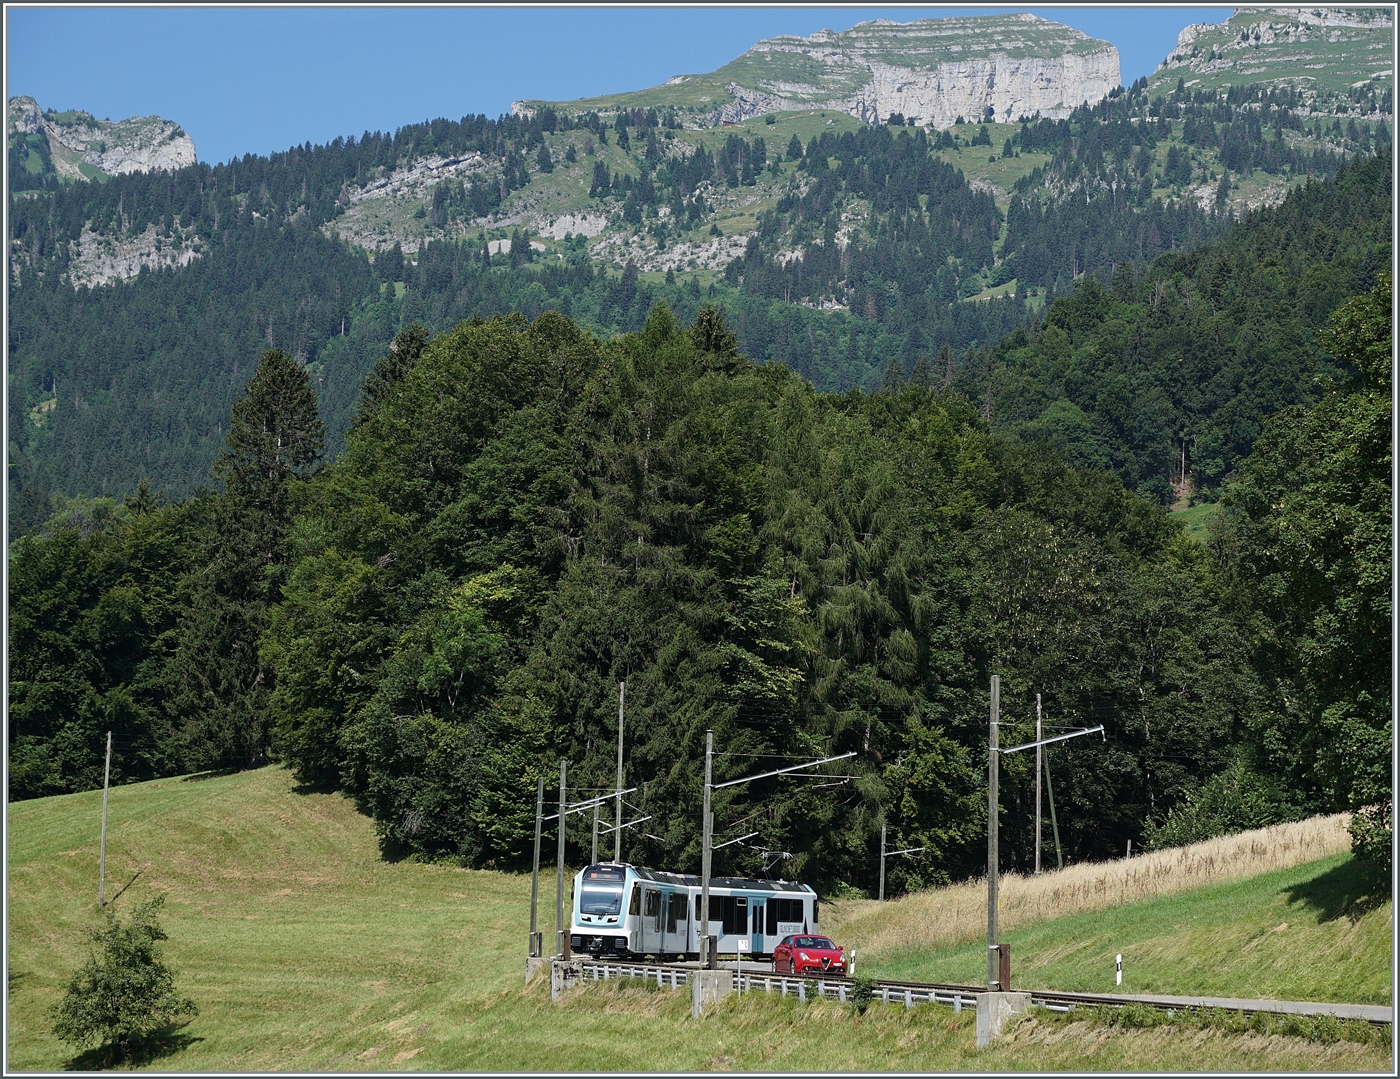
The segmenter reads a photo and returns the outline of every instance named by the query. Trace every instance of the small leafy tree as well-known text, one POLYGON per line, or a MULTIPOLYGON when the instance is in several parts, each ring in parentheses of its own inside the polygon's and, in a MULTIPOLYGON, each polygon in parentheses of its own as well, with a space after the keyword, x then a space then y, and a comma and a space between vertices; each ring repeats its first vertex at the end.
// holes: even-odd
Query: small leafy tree
POLYGON ((163 961, 158 942, 169 938, 155 919, 165 897, 159 895, 138 907, 125 923, 109 908, 103 925, 88 931, 95 946, 86 963, 71 976, 61 1001, 53 1008, 54 1035, 81 1048, 95 1042, 113 1047, 120 1056, 129 1055, 133 1040, 141 1039, 185 1016, 198 1015, 198 1009, 192 1000, 178 995, 173 984, 173 973, 163 961))

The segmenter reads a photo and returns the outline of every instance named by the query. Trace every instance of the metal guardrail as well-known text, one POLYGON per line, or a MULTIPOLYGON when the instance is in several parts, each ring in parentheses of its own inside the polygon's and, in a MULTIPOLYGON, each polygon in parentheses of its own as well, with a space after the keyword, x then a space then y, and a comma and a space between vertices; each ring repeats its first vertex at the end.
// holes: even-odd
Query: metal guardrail
MULTIPOLYGON (((832 999, 843 1003, 848 1000, 853 981, 849 977, 826 974, 801 977, 746 971, 737 974, 729 969, 736 989, 747 992, 758 990, 796 996, 800 1000, 806 1001, 809 986, 814 984, 816 999, 832 999)), ((972 986, 885 980, 876 980, 873 998, 887 1004, 903 1004, 907 1009, 924 1002, 950 1007, 955 1011, 976 1007, 977 997, 986 989, 972 986)), ((580 967, 584 980, 603 981, 625 977, 655 981, 659 988, 679 989, 689 983, 689 976, 697 968, 681 965, 618 961, 583 960, 580 967)), ((1126 999, 1103 995, 1031 990, 1032 1004, 1063 1014, 1076 1007, 1120 1007, 1131 1004, 1145 1004, 1158 1010, 1177 1011, 1199 1010, 1201 1006, 1172 1001, 1136 998, 1126 999)), ((1259 1012, 1278 1014, 1277 1002, 1259 1001, 1260 1007, 1245 1006, 1235 1010, 1248 1014, 1259 1012)), ((1383 1019, 1366 1019, 1372 1026, 1389 1027, 1391 1022, 1383 1019)))

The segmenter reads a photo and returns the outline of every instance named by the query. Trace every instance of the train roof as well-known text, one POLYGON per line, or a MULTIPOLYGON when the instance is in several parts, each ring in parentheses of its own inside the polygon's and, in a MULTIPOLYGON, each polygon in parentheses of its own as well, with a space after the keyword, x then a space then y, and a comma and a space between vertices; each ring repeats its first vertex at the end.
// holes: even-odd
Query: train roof
MULTIPOLYGON (((711 887, 738 889, 749 891, 792 892, 812 893, 813 889, 798 882, 779 880, 761 880, 749 878, 711 877, 711 887)), ((702 883, 699 875, 674 873, 626 864, 625 866, 641 879, 663 883, 693 887, 700 887, 702 883)))

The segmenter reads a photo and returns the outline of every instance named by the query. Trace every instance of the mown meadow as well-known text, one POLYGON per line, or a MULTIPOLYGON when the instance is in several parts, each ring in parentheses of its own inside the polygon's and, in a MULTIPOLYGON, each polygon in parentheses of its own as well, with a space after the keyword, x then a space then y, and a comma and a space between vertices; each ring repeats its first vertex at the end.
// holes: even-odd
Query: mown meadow
MULTIPOLYGON (((1121 1030, 1042 1017, 1026 1018, 991 1051, 974 1049, 972 1015, 941 1008, 873 1008, 862 1017, 835 1002, 804 1004, 758 994, 730 999, 698 1021, 690 1019, 688 994, 624 984, 585 987, 552 1004, 543 982, 523 986, 529 876, 384 858, 371 823, 343 795, 307 792, 281 767, 168 779, 113 789, 110 808, 107 893, 120 911, 156 893, 166 894, 167 953, 180 988, 200 1006, 200 1015, 161 1038, 136 1066, 172 1070, 870 1070, 1387 1070, 1390 1051, 1382 1046, 1172 1028, 1121 1030)), ((8 1071, 95 1067, 99 1057, 78 1054, 49 1035, 47 1012, 84 952, 82 928, 95 922, 100 791, 15 803, 9 816, 9 954, 8 1071)), ((1313 943, 1340 921, 1286 890, 1321 889, 1346 861, 1339 855, 1222 886, 1289 903, 1298 934, 1269 961, 1296 969, 1290 988, 1302 995, 1343 994, 1326 980, 1308 985, 1313 943)), ((1362 914, 1354 959, 1369 968, 1388 967, 1388 902, 1362 914)), ((1196 895, 1210 914, 1231 913, 1208 888, 1098 914, 1107 928, 1133 923, 1133 911, 1169 901, 1184 920, 1196 895)), ((1070 933, 1080 915, 1015 931, 1023 965, 1042 939, 1070 933)), ((865 904, 837 905, 831 926, 872 918, 865 904)), ((546 873, 541 893, 552 895, 553 879, 546 873)), ((1363 986, 1352 999, 1376 999, 1363 986)))

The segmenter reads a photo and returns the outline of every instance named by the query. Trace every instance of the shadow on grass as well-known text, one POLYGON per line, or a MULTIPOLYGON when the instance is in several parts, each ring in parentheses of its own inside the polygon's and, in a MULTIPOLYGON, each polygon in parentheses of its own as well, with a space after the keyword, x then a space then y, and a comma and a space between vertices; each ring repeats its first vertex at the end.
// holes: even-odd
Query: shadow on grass
POLYGON ((1282 890, 1290 903, 1299 903, 1318 912, 1321 921, 1328 923, 1344 916, 1354 923, 1368 912, 1379 907, 1391 898, 1388 880, 1369 862, 1352 858, 1312 879, 1282 890))
POLYGON ((229 777, 247 769, 230 766, 222 768, 212 769, 194 773, 181 777, 181 782, 198 782, 212 779, 229 777))
POLYGON ((22 987, 25 980, 30 977, 29 972, 17 970, 10 967, 7 971, 7 981, 8 991, 12 994, 18 989, 22 987))
POLYGON ((122 1067, 133 1067, 158 1061, 180 1052, 204 1038, 186 1033, 183 1028, 188 1024, 181 1024, 156 1031, 140 1039, 134 1039, 125 1046, 109 1043, 84 1052, 68 1061, 63 1068, 68 1071, 96 1071, 122 1067))
POLYGON ((144 871, 143 869, 138 869, 128 882, 107 901, 110 903, 114 903, 140 877, 144 871))

